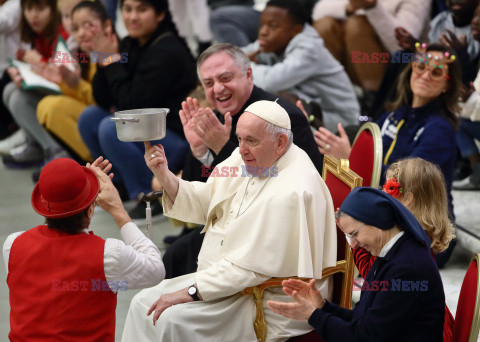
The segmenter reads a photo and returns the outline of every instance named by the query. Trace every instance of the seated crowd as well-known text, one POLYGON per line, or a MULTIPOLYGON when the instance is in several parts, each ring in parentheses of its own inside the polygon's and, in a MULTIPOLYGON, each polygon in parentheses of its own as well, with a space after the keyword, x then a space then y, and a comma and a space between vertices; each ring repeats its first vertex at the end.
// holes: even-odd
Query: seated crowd
POLYGON ((456 243, 452 190, 480 190, 480 75, 480 0, 447 1, 442 12, 441 1, 388 0, 309 0, 227 1, 104 0, 0 0, 0 153, 6 168, 31 168, 35 186, 30 200, 34 210, 45 218, 45 224, 9 235, 3 247, 10 297, 10 340, 115 341, 116 292, 128 289, 144 289, 131 300, 121 341, 256 341, 254 300, 240 292, 246 288, 259 285, 272 278, 299 277, 283 281, 283 288, 266 289, 264 309, 268 341, 283 341, 315 331, 324 341, 451 340, 454 320, 447 306, 439 270, 448 262, 456 243), (352 190, 339 208, 334 207, 330 192, 321 176, 325 155, 349 160, 354 136, 364 121, 374 121, 380 128, 382 144, 381 190, 363 186, 352 190), (337 263, 337 230, 345 234, 361 277, 367 282, 387 282, 388 291, 364 291, 353 311, 333 304, 333 278, 322 276, 322 270, 337 263), (121 142, 112 118, 116 111, 168 107, 165 137, 158 141, 121 142), (162 199, 152 201, 152 216, 166 215, 184 228, 179 235, 165 238, 170 245, 162 259, 158 248, 140 232, 137 223, 145 217, 146 203, 140 202, 127 211, 123 204, 153 190, 163 191, 162 199), (88 229, 97 204, 114 218, 124 240, 97 237, 88 229), (393 279, 429 284, 420 291, 395 291, 393 279), (43 79, 43 86, 32 86, 28 68, 43 79), (126 28, 125 36, 115 29, 121 20, 126 28), (122 18, 114 17, 118 5, 122 18))

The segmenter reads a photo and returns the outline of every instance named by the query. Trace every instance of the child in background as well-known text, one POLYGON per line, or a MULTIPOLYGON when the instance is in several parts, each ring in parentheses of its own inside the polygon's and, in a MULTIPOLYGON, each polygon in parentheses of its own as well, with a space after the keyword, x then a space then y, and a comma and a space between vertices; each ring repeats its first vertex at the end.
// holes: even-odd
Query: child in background
MULTIPOLYGON (((0 95, 2 94, 5 87, 11 81, 10 77, 6 71, 9 65, 9 58, 15 58, 15 53, 19 47, 20 43, 20 19, 21 15, 20 6, 20 0, 0 0, 0 95)), ((16 127, 10 113, 3 103, 0 98, 0 155, 8 153, 10 149, 24 142, 23 132, 16 127)))
POLYGON ((73 50, 73 55, 78 56, 79 66, 78 72, 73 72, 63 65, 59 67, 54 66, 58 71, 58 78, 56 82, 60 85, 63 95, 50 95, 41 100, 37 108, 37 116, 40 123, 46 127, 48 131, 57 137, 84 161, 91 161, 90 152, 80 136, 77 123, 80 115, 87 106, 95 104, 91 82, 96 71, 96 65, 90 60, 89 53, 95 51, 97 45, 103 45, 104 40, 109 40, 112 35, 116 39, 112 24, 102 3, 98 1, 62 0, 58 3, 62 13, 62 23, 72 35, 68 37, 73 39, 77 49, 73 50))
POLYGON ((339 122, 345 125, 357 125, 360 112, 360 108, 351 82, 342 66, 325 47, 322 40, 316 31, 308 23, 308 16, 302 3, 297 0, 270 0, 261 14, 260 25, 257 41, 242 48, 250 59, 254 84, 266 91, 276 93, 282 97, 295 103, 297 99, 315 102, 322 108, 324 126, 333 131, 339 122))
MULTIPOLYGON (((471 168, 471 174, 466 178, 460 176, 458 181, 454 182, 453 187, 456 190, 480 190, 480 152, 477 146, 476 142, 480 141, 480 72, 476 74, 473 84, 468 87, 462 87, 461 98, 463 100, 462 109, 460 112, 460 125, 458 131, 456 132, 457 146, 463 158, 468 158, 471 168)), ((480 4, 475 10, 471 25, 473 37, 477 43, 480 41, 480 4)), ((459 171, 459 176, 463 173, 459 171)))
POLYGON ((76 43, 75 39, 71 34, 71 15, 73 8, 83 0, 58 0, 57 4, 61 15, 62 26, 68 34, 69 36, 66 42, 68 47, 69 51, 74 51, 78 48, 78 44, 76 43))
MULTIPOLYGON (((431 241, 432 257, 446 250, 451 240, 455 237, 453 225, 448 216, 448 203, 444 178, 440 169, 434 164, 420 158, 407 158, 392 164, 386 172, 386 180, 383 190, 397 199, 411 211, 425 230, 431 241)), ((358 245, 357 240, 353 237, 351 244, 355 263, 361 276, 365 279, 375 259, 368 251, 358 245)), ((452 335, 454 319, 447 307, 445 307, 444 341, 449 341, 452 335)))
MULTIPOLYGON (((36 117, 37 104, 42 98, 51 92, 36 90, 22 90, 22 79, 18 70, 11 66, 7 71, 13 81, 4 88, 3 99, 5 105, 10 111, 15 121, 25 132, 27 137, 26 142, 3 157, 4 164, 11 167, 23 167, 41 164, 46 160, 68 155, 47 131, 41 126, 36 117)), ((42 70, 46 67, 49 60, 53 55, 59 36, 66 40, 68 36, 61 24, 61 16, 57 9, 57 0, 21 0, 22 17, 20 22, 21 40, 33 47, 25 52, 20 50, 17 54, 18 59, 37 67, 42 70)))
MULTIPOLYGON (((118 139, 115 124, 110 120, 113 110, 123 110, 145 108, 169 108, 170 111, 166 119, 166 136, 162 140, 169 163, 169 167, 175 174, 182 169, 189 146, 184 137, 183 128, 178 113, 182 101, 196 85, 195 62, 184 40, 179 37, 175 26, 172 21, 167 0, 121 0, 122 19, 130 35, 119 43, 115 40, 96 49, 103 54, 98 61, 96 74, 92 82, 93 92, 97 105, 86 107, 78 121, 79 132, 94 159, 101 155, 109 159, 115 170, 114 181, 122 180, 128 192, 130 199, 135 199, 140 192, 147 193, 151 191, 151 172, 145 164, 144 155, 144 144, 140 142, 123 142, 118 139)), ((131 219, 144 219, 146 206, 144 201, 129 211, 131 219)), ((152 215, 161 214, 162 210, 159 201, 153 201, 152 206, 152 215)))

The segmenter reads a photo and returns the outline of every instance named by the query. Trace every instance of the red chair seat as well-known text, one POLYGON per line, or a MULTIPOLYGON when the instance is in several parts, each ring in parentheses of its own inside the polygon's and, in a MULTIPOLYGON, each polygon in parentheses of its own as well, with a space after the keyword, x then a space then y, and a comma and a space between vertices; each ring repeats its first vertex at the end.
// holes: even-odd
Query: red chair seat
POLYGON ((469 267, 464 278, 459 297, 453 332, 453 342, 465 342, 477 339, 478 335, 479 322, 478 321, 479 315, 478 309, 479 298, 477 298, 479 282, 479 275, 480 277, 478 266, 479 254, 476 254, 469 267), (475 336, 471 336, 472 331, 475 336), (472 324, 477 325, 472 327, 472 324), (474 324, 474 318, 476 319, 474 324))

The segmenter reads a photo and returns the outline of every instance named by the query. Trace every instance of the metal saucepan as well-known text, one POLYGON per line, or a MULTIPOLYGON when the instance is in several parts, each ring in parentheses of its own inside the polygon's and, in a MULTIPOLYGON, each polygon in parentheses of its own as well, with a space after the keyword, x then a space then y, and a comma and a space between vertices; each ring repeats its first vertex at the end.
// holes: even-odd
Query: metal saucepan
POLYGON ((116 123, 117 136, 119 140, 127 142, 133 142, 157 140, 164 138, 166 134, 166 117, 170 110, 167 108, 146 108, 144 109, 136 109, 120 111, 115 112, 115 117, 110 119, 116 123))

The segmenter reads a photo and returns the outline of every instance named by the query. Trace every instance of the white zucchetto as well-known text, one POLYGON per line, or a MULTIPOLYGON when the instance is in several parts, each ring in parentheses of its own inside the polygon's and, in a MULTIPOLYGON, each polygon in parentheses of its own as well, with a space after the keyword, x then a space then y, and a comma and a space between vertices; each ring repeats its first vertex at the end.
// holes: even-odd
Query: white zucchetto
POLYGON ((249 112, 275 125, 285 129, 291 129, 291 124, 289 116, 285 109, 281 106, 275 101, 262 100, 253 103, 246 108, 244 112, 249 112))

